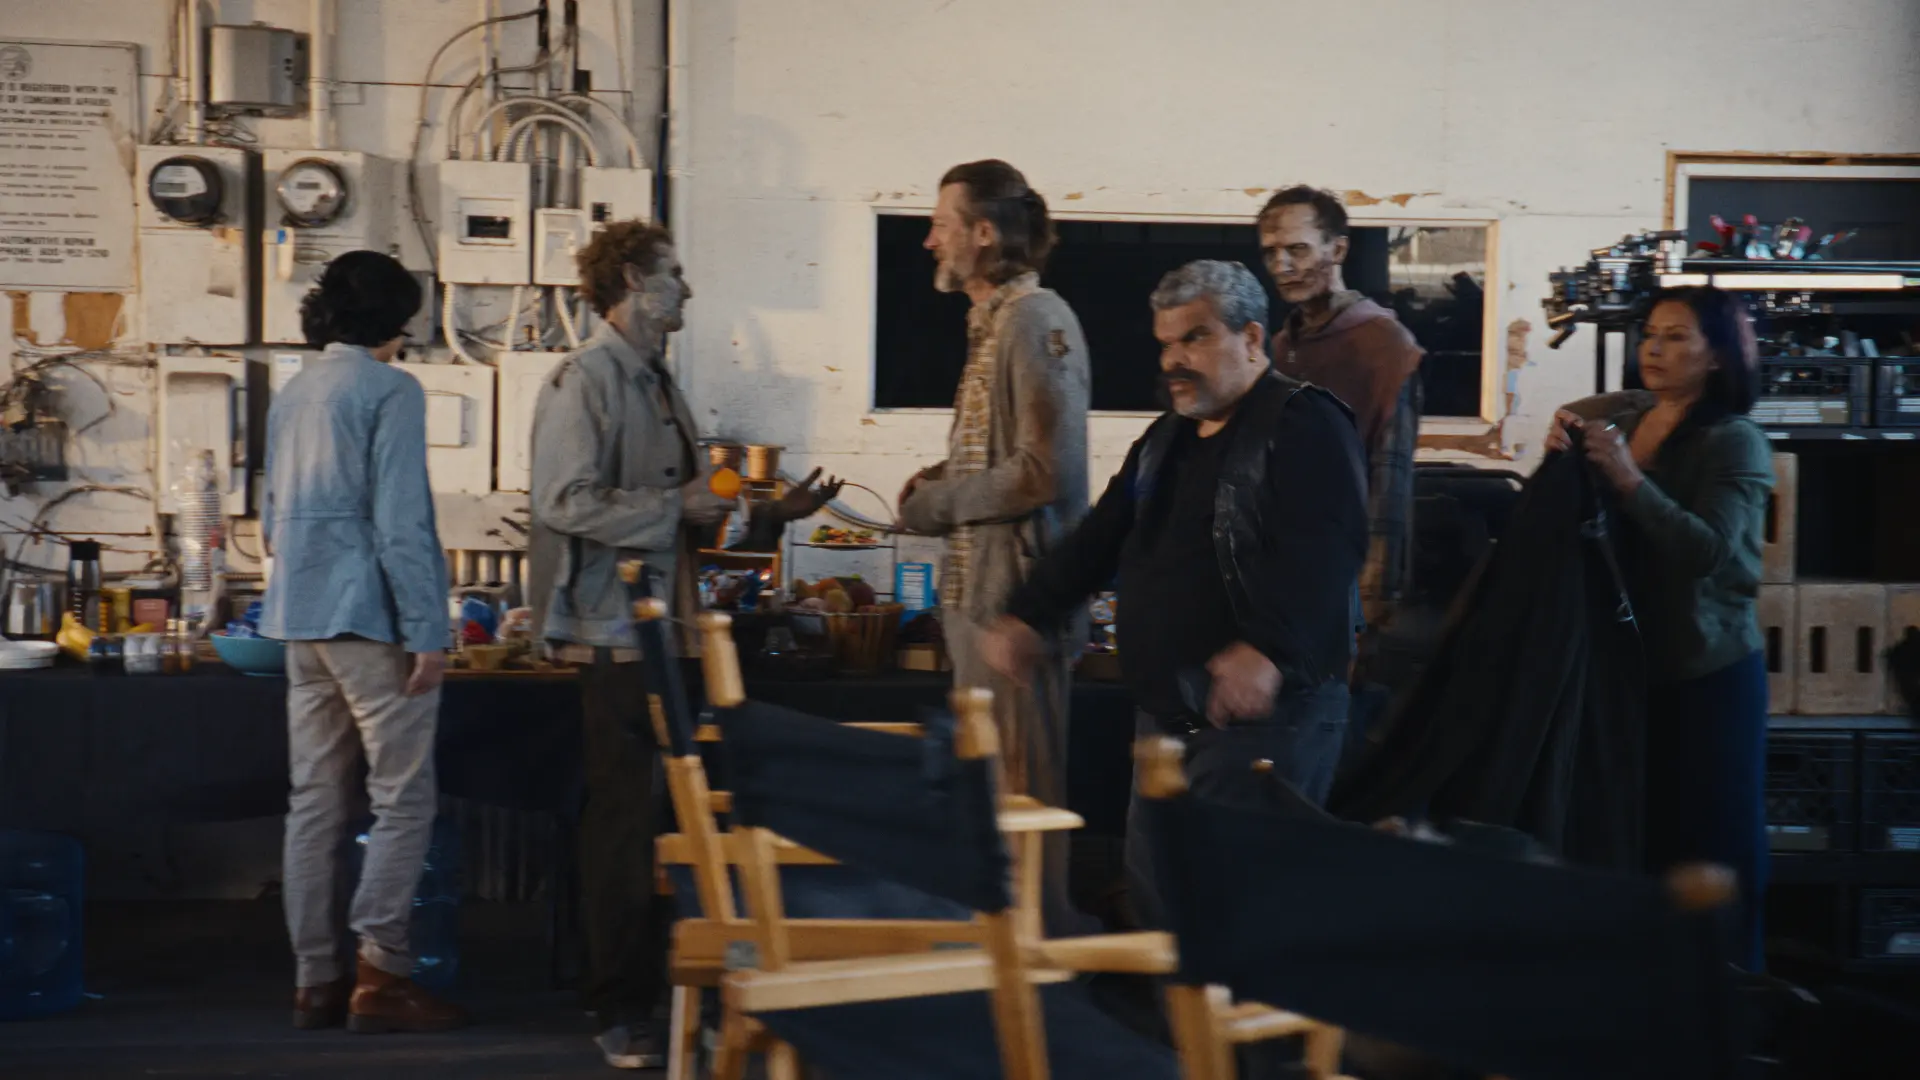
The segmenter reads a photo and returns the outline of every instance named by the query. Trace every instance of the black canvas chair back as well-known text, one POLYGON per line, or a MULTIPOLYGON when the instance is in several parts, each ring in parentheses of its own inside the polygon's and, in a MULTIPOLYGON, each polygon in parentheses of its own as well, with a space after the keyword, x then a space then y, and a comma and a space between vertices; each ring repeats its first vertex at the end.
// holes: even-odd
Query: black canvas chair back
MULTIPOLYGON (((633 619, 633 632, 640 651, 649 691, 648 707, 652 723, 666 753, 674 757, 685 757, 697 754, 692 706, 670 640, 671 622, 663 617, 633 619)), ((633 611, 658 596, 657 573, 651 566, 633 560, 621 565, 621 576, 633 611)))
POLYGON ((1160 886, 1178 943, 1181 984, 1225 984, 1236 997, 1289 1009, 1422 1052, 1455 1067, 1536 1080, 1726 1076, 1730 1061, 1728 970, 1719 955, 1717 918, 1731 890, 1727 879, 1702 868, 1701 888, 1678 898, 1670 882, 1557 866, 1405 838, 1373 829, 1182 797, 1145 800, 1160 886))
POLYGON ((1009 853, 998 825, 992 757, 962 758, 955 756, 953 717, 944 713, 926 713, 923 739, 858 729, 766 703, 747 702, 719 713, 736 823, 765 829, 847 864, 979 912, 998 913, 1011 906, 1009 853))

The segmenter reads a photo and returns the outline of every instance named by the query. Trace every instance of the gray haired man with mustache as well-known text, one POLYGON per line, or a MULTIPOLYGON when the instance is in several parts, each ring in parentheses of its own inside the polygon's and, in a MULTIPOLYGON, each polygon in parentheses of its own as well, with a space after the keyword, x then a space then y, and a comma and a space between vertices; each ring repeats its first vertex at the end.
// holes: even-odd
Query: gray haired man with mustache
MULTIPOLYGON (((1031 669, 1045 631, 1057 625, 1118 574, 1122 670, 1139 706, 1140 734, 1172 733, 1186 739, 1191 790, 1203 797, 1245 799, 1254 761, 1271 761, 1271 773, 1317 805, 1327 796, 1344 736, 1357 604, 1356 582, 1369 543, 1363 450, 1350 411, 1331 393, 1272 372, 1266 351, 1267 298, 1251 271, 1236 262, 1200 261, 1168 273, 1150 299, 1171 408, 1137 442, 1093 510, 1070 536, 1037 564, 981 645, 988 662, 1012 679, 1031 669)), ((1134 913, 1145 926, 1162 925, 1144 841, 1130 814, 1127 862, 1134 913)))

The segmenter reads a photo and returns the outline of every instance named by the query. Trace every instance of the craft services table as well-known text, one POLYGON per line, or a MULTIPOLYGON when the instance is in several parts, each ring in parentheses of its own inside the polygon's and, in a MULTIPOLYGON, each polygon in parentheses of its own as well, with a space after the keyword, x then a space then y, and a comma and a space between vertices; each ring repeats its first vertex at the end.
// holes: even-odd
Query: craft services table
MULTIPOLYGON (((0 674, 0 826, 72 831, 140 818, 179 821, 234 821, 285 813, 287 792, 286 683, 282 678, 241 676, 214 664, 185 676, 102 676, 80 667, 0 674)), ((578 804, 580 779, 579 695, 569 674, 461 674, 448 677, 443 694, 436 754, 441 792, 487 805, 568 814, 578 804)), ((1073 690, 1068 805, 1086 818, 1088 831, 1111 836, 1122 834, 1131 775, 1132 705, 1122 686, 1084 681, 1073 690)), ((810 682, 748 681, 750 697, 840 720, 907 720, 918 708, 942 705, 949 684, 943 676, 913 672, 810 682)))

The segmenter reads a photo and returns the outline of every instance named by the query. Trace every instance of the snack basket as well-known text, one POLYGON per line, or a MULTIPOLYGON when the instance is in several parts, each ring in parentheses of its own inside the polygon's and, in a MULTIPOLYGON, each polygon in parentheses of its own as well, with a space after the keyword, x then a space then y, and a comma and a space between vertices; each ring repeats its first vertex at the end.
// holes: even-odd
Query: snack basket
POLYGON ((901 604, 878 604, 854 613, 821 613, 816 616, 825 624, 827 637, 842 672, 854 674, 870 674, 891 666, 894 659, 894 641, 904 608, 901 604))

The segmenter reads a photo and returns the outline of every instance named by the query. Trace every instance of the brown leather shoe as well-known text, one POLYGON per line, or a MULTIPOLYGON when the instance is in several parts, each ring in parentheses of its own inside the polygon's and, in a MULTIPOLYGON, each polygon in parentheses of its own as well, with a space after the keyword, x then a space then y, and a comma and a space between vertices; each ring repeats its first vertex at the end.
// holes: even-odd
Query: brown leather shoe
POLYGON ((293 1012, 293 1025, 296 1029, 313 1030, 338 1026, 344 1020, 353 984, 350 978, 343 977, 333 982, 310 987, 300 987, 296 989, 293 1012))
POLYGON ((362 959, 358 965, 358 978, 351 997, 346 1024, 349 1031, 362 1034, 445 1031, 463 1026, 467 1020, 461 1008, 436 998, 410 979, 384 972, 362 959))

